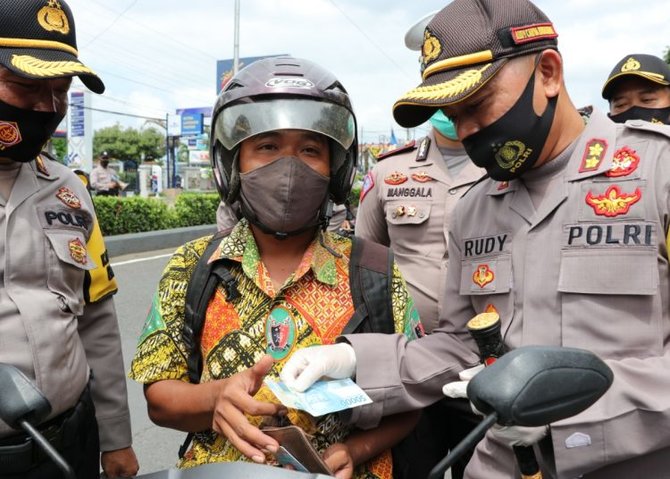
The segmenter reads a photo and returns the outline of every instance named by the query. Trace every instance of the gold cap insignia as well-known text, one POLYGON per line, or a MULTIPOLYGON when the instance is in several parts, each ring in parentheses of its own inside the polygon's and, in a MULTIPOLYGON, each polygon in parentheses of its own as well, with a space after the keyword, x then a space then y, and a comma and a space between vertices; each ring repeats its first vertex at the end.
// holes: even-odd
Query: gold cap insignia
POLYGON ((640 69, 640 63, 632 57, 630 57, 624 64, 621 68, 621 72, 625 72, 636 71, 640 69))
POLYGON ((422 48, 422 64, 424 68, 429 63, 434 60, 438 58, 442 51, 441 45, 438 39, 429 31, 425 29, 424 36, 424 40, 422 48))
POLYGON ((66 35, 70 32, 70 28, 67 16, 63 10, 58 0, 49 0, 47 5, 40 9, 37 15, 37 19, 40 25, 43 28, 48 31, 55 31, 66 35))
POLYGON ((0 150, 4 150, 4 149, 20 143, 22 139, 20 131, 16 122, 0 121, 0 150))

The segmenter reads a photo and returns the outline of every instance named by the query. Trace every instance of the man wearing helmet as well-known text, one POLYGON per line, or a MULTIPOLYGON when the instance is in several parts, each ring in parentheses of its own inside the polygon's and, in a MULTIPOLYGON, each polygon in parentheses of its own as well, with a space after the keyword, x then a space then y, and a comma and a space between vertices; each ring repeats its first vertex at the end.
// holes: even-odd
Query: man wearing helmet
MULTIPOLYGON (((338 477, 392 477, 389 448, 413 427, 415 414, 393 416, 374 431, 351 430, 334 414, 314 418, 302 412, 281 407, 268 388, 252 378, 265 375, 276 377, 286 359, 298 348, 330 343, 348 326, 357 306, 352 285, 353 240, 326 231, 333 202, 342 204, 350 191, 357 159, 356 122, 347 92, 332 74, 308 60, 280 57, 255 62, 234 76, 218 99, 213 112, 211 155, 217 184, 222 200, 238 209, 243 217, 234 228, 210 241, 210 236, 187 243, 174 254, 163 275, 131 368, 131 377, 144 384, 151 419, 158 424, 195 433, 193 445, 179 464, 185 467, 211 462, 232 461, 250 458, 257 462, 266 462, 265 452, 277 452, 278 443, 271 439, 261 451, 239 440, 239 431, 230 426, 248 413, 253 424, 260 425, 261 416, 285 415, 313 437, 312 443, 338 477), (224 264, 230 279, 221 281, 208 303, 200 336, 202 372, 190 382, 190 364, 185 358, 184 324, 190 316, 185 293, 200 256, 211 264, 224 264)), ((414 338, 421 333, 418 315, 398 270, 386 248, 369 243, 382 252, 389 269, 389 323, 392 315, 391 331, 414 338)))

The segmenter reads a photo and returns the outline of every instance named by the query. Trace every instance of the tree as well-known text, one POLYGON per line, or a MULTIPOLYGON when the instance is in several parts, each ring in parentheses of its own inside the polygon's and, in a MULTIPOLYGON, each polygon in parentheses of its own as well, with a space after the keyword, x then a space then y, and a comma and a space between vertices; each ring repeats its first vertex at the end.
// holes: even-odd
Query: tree
POLYGON ((129 127, 124 129, 119 123, 114 126, 100 129, 94 133, 93 144, 93 154, 96 159, 103 151, 107 151, 112 158, 126 160, 131 159, 140 162, 142 158, 162 158, 165 154, 165 135, 154 127, 148 127, 140 130, 129 127))
POLYGON ((663 54, 663 59, 666 63, 670 65, 670 46, 667 46, 663 54))

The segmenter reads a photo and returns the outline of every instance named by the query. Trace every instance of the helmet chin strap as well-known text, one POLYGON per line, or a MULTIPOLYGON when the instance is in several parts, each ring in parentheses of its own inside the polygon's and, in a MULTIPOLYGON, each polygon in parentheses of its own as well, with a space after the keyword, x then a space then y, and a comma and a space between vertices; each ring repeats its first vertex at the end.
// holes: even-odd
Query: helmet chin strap
POLYGON ((266 225, 257 218, 257 216, 249 206, 241 189, 239 190, 239 202, 241 209, 242 216, 248 220, 252 224, 261 230, 264 234, 272 235, 279 240, 284 240, 292 236, 296 236, 316 227, 325 232, 332 215, 333 204, 328 195, 327 195, 319 211, 318 219, 315 223, 307 225, 296 230, 285 232, 276 231, 266 225))

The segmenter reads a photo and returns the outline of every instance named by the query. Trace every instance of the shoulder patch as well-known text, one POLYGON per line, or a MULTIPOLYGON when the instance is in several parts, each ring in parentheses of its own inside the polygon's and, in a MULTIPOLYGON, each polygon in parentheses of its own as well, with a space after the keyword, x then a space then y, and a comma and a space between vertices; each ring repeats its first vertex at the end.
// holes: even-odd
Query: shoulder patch
POLYGON ((377 157, 377 161, 382 161, 382 160, 400 153, 408 152, 414 150, 416 147, 416 142, 417 141, 413 140, 403 146, 399 147, 395 149, 382 154, 377 157))
POLYGON ((373 188, 375 184, 374 182, 374 178, 372 174, 372 171, 368 171, 364 179, 359 199, 359 203, 361 203, 368 192, 373 188))

